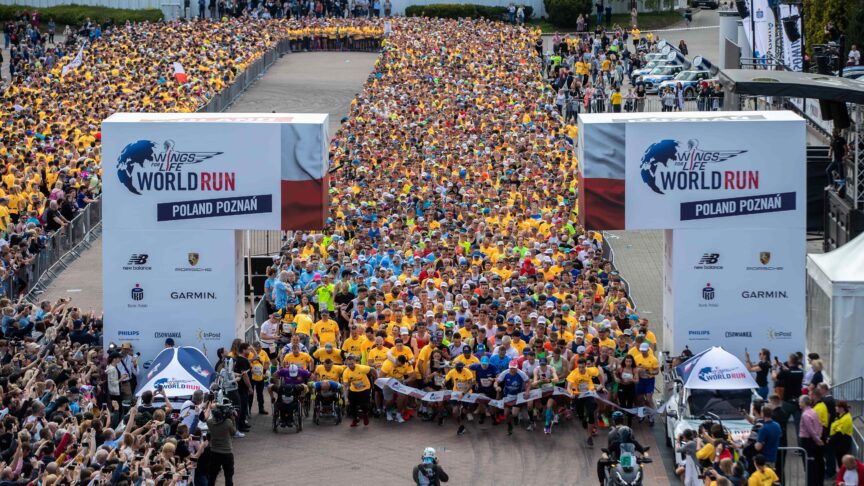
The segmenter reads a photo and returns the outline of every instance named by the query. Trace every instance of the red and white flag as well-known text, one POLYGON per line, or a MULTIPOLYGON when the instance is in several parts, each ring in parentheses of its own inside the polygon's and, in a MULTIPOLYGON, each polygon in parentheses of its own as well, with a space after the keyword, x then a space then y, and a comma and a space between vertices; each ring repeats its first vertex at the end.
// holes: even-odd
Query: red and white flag
POLYGON ((323 228, 327 217, 329 180, 328 179, 328 152, 327 117, 322 123, 284 123, 281 130, 282 158, 281 197, 282 215, 282 230, 317 230, 323 228))
POLYGON ((173 62, 173 68, 174 72, 173 74, 178 83, 185 84, 188 79, 185 70, 180 62, 173 62))

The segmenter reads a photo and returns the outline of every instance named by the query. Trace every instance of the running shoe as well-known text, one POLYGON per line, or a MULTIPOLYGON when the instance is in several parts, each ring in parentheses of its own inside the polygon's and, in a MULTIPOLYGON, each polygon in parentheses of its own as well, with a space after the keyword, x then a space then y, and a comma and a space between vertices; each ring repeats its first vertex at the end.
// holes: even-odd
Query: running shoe
POLYGON ((553 418, 552 423, 552 425, 557 425, 559 422, 560 417, 559 414, 556 413, 553 418))
POLYGON ((467 421, 472 422, 474 418, 473 413, 472 415, 469 411, 466 416, 467 421))
POLYGON ((364 415, 363 418, 363 422, 364 426, 368 426, 369 424, 369 419, 368 415, 364 415))
POLYGON ((393 412, 391 411, 387 411, 386 414, 386 419, 388 422, 392 422, 393 420, 393 412))
POLYGON ((544 434, 548 434, 547 435, 551 434, 551 428, 550 426, 546 426, 545 428, 544 426, 544 434))
POLYGON ((593 437, 592 436, 588 436, 587 440, 586 438, 586 443, 589 447, 593 447, 594 445, 593 437))
POLYGON ((237 431, 235 431, 234 438, 243 438, 246 436, 243 432, 237 431))
POLYGON ((359 423, 359 421, 356 417, 355 419, 353 419, 350 425, 350 427, 357 427, 359 423))
POLYGON ((532 422, 530 422, 528 426, 526 428, 527 431, 533 431, 534 429, 534 423, 532 422))
POLYGON ((405 422, 405 420, 402 415, 402 414, 397 411, 394 414, 396 421, 401 424, 405 422))
POLYGON ((464 425, 460 425, 457 431, 457 435, 460 436, 464 435, 465 431, 466 430, 464 425))
POLYGON ((513 426, 512 422, 508 422, 508 435, 512 435, 513 431, 513 426))

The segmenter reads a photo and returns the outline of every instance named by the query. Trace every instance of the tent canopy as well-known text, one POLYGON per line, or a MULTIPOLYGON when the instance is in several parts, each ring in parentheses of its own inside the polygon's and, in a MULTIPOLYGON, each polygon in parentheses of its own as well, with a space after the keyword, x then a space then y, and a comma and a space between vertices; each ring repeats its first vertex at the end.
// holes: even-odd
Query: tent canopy
POLYGON ((855 287, 859 288, 859 292, 864 292, 864 234, 861 234, 850 242, 828 253, 822 254, 808 254, 808 272, 820 287, 830 296, 840 294, 849 295, 855 287), (837 289, 838 285, 846 289, 837 289), (837 290, 847 290, 845 292, 837 292, 837 290))
POLYGON ((737 390, 758 388, 758 386, 750 373, 742 362, 735 356, 719 347, 713 347, 697 354, 690 359, 676 367, 676 371, 683 381, 685 388, 692 389, 715 390, 737 390))
POLYGON ((864 82, 841 77, 799 72, 773 70, 739 69, 725 69, 720 71, 719 78, 722 84, 731 86, 732 91, 736 94, 810 98, 832 101, 864 104, 864 82))
POLYGON ((155 391, 160 387, 164 390, 167 398, 184 397, 190 396, 197 390, 208 391, 209 387, 215 376, 215 371, 203 353, 195 347, 165 348, 155 358, 147 372, 142 372, 138 379, 139 385, 135 393, 137 397, 146 391, 155 391))

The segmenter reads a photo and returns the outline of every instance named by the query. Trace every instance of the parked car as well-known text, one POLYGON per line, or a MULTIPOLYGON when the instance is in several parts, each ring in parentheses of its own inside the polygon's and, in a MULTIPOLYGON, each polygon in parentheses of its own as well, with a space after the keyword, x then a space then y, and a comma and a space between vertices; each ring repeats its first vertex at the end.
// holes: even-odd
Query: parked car
POLYGON ((661 82, 658 88, 658 94, 668 87, 674 88, 680 82, 684 90, 685 99, 693 99, 696 97, 698 85, 701 81, 707 81, 712 82, 716 80, 711 79, 711 73, 703 70, 686 70, 677 74, 673 79, 661 82))
POLYGON ((719 0, 692 0, 692 5, 695 7, 702 7, 710 9, 719 9, 719 0))
POLYGON ((658 91, 659 85, 665 81, 671 80, 685 69, 684 66, 678 65, 667 65, 654 68, 648 75, 642 76, 639 81, 645 87, 646 93, 654 93, 658 91))
POLYGON ((665 59, 660 60, 656 60, 648 62, 643 68, 637 69, 632 72, 632 82, 635 83, 639 81, 640 77, 647 75, 654 69, 661 66, 676 65, 681 65, 676 61, 669 61, 665 59))

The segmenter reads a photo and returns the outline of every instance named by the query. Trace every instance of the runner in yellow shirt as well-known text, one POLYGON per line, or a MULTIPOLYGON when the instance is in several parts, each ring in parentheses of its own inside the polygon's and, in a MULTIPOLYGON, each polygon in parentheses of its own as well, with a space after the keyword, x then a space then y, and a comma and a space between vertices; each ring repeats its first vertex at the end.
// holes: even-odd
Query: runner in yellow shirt
POLYGON ((342 374, 345 368, 346 367, 334 364, 332 359, 327 358, 323 362, 323 364, 318 365, 315 369, 313 376, 313 381, 322 381, 329 380, 337 382, 337 383, 341 381, 342 374))
POLYGON ((445 384, 452 383, 453 394, 451 398, 452 413, 457 419, 458 426, 457 435, 462 436, 465 431, 465 427, 463 423, 463 403, 461 400, 464 395, 470 393, 474 385, 475 378, 474 374, 466 367, 464 362, 455 362, 454 368, 449 371, 445 377, 445 384))
POLYGON ((266 351, 261 348, 261 343, 257 342, 253 344, 247 357, 250 361, 251 367, 251 381, 255 391, 259 409, 259 415, 265 415, 269 414, 264 407, 264 401, 263 392, 267 382, 267 372, 270 366, 270 359, 266 351))
POLYGON ((349 411, 353 419, 350 427, 356 427, 362 417, 364 426, 368 426, 369 420, 369 412, 371 401, 371 393, 372 381, 376 377, 376 372, 369 366, 357 364, 357 358, 352 355, 346 358, 346 367, 343 371, 342 378, 342 382, 345 386, 348 403, 349 411))
MULTIPOLYGON (((653 396, 655 385, 655 377, 659 372, 659 362, 656 356, 652 354, 650 346, 647 342, 642 342, 639 346, 639 353, 634 356, 635 362, 639 371, 639 380, 636 387, 636 393, 637 405, 642 405, 650 407, 653 403, 653 396)), ((649 424, 653 425, 654 421, 653 414, 649 418, 649 424)))
POLYGON ((582 422, 583 428, 588 429, 589 423, 593 424, 592 425, 586 441, 589 446, 593 446, 593 436, 596 435, 596 427, 593 425, 596 405, 594 396, 579 396, 586 393, 595 391, 594 379, 598 379, 601 388, 603 384, 603 376, 596 367, 587 367, 587 361, 583 358, 579 358, 577 362, 577 366, 567 377, 567 391, 573 396, 572 405, 582 422))

